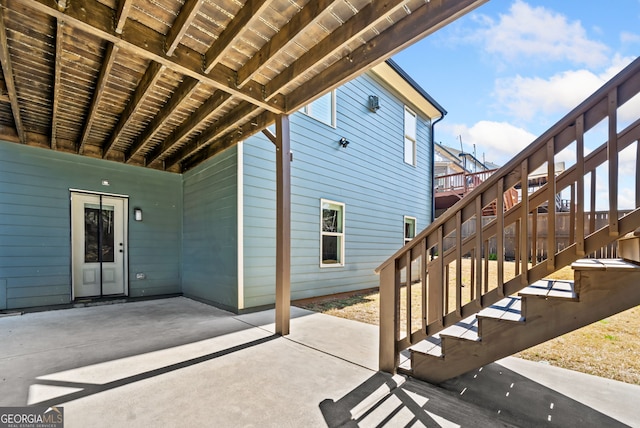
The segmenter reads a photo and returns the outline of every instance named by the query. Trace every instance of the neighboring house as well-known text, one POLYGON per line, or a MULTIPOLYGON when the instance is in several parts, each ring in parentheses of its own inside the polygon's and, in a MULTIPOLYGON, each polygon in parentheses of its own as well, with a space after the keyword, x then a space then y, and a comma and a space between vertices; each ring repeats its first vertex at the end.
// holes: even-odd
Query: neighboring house
POLYGON ((472 173, 497 169, 500 167, 490 162, 482 162, 476 158, 474 153, 464 152, 437 142, 435 145, 435 172, 436 176, 440 176, 465 172, 472 173))
MULTIPOLYGON (((237 312, 273 305, 275 290, 275 152, 273 144, 261 133, 223 152, 181 175, 10 143, 0 143, 0 309, 61 305, 100 297, 115 296, 144 297, 180 294, 237 312), (96 264, 98 248, 102 248, 102 263, 96 264)), ((377 287, 374 268, 432 221, 433 177, 433 124, 447 112, 390 60, 311 103, 291 118, 291 296, 293 300, 377 287)))

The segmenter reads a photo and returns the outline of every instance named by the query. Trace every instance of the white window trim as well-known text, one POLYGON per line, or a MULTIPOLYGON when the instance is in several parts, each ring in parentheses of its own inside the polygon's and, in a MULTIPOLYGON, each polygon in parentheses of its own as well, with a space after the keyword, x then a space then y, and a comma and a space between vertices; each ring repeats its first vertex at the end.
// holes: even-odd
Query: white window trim
POLYGON ((403 236, 404 244, 406 244, 415 238, 415 234, 417 231, 417 219, 416 217, 408 216, 405 215, 403 218, 403 236), (408 239, 405 234, 406 228, 407 220, 413 220, 414 226, 414 238, 412 238, 408 239))
POLYGON ((312 115, 312 112, 309 112, 309 107, 313 102, 310 103, 302 107, 299 111, 311 118, 319 122, 332 127, 333 128, 337 128, 337 113, 336 90, 333 90, 330 92, 331 96, 331 119, 330 123, 329 123, 317 117, 312 115))
POLYGON ((405 105, 403 112, 403 125, 404 123, 403 130, 404 130, 403 137, 403 161, 408 165, 417 166, 417 129, 418 115, 411 109, 405 105), (406 114, 408 113, 415 117, 415 124, 416 126, 414 130, 415 137, 409 136, 407 134, 407 129, 406 114), (407 162, 406 149, 406 140, 412 141, 412 147, 413 151, 412 158, 413 163, 407 162))
POLYGON ((346 258, 345 249, 346 223, 346 207, 344 203, 326 199, 321 199, 320 204, 319 219, 320 225, 319 250, 319 260, 321 268, 333 268, 344 267, 346 258), (323 232, 323 205, 326 203, 342 206, 342 233, 323 232), (340 254, 342 255, 340 263, 333 263, 327 264, 323 263, 322 248, 322 239, 324 235, 333 236, 341 236, 340 245, 341 243, 340 254))

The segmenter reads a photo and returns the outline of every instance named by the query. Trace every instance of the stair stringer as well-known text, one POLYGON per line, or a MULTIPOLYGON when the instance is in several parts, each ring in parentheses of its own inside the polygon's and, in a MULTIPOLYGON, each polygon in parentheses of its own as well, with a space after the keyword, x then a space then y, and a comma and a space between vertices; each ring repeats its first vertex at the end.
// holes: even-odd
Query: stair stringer
POLYGON ((471 340, 457 337, 442 335, 442 357, 411 351, 411 375, 422 380, 437 384, 492 362, 628 309, 640 305, 640 265, 634 269, 616 270, 601 270, 576 271, 576 279, 578 299, 557 298, 528 295, 522 296, 522 321, 507 320, 478 316, 478 340, 471 340))

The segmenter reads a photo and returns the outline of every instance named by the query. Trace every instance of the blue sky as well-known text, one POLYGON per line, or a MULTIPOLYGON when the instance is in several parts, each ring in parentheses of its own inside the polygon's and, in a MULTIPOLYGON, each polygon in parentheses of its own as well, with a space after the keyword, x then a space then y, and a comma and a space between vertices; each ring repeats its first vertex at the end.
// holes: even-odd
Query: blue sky
MULTIPOLYGON (((637 57, 640 52, 640 0, 615 0, 608 2, 589 0, 492 0, 396 55, 392 58, 437 101, 448 111, 447 117, 436 125, 436 141, 459 148, 461 138, 466 150, 472 150, 475 143, 477 157, 502 165, 637 57)), ((640 110, 640 103, 636 103, 627 110, 640 110)), ((632 178, 636 172, 630 171, 632 178)))

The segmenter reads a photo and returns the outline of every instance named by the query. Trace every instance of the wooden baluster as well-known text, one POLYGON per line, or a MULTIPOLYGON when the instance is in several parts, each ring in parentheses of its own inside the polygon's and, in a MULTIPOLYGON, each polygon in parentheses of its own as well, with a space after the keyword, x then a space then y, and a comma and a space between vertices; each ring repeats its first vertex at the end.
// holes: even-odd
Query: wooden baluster
MULTIPOLYGON (((639 176, 636 172, 636 181, 635 185, 636 193, 636 207, 640 207, 640 175, 639 176)), ((640 165, 640 140, 639 140, 637 141, 636 142, 636 165, 635 169, 637 172, 640 165)))
POLYGON ((556 192, 555 165, 555 148, 554 139, 552 138, 547 143, 547 162, 548 166, 547 177, 548 194, 547 239, 547 271, 551 272, 555 271, 556 237, 556 192))
POLYGON ((619 232, 618 223, 618 162, 617 139, 617 88, 614 88, 609 94, 608 98, 609 116, 609 136, 607 144, 607 150, 609 166, 609 236, 618 236, 619 232))
POLYGON ((590 211, 589 232, 590 234, 595 232, 596 224, 596 169, 594 168, 591 172, 590 195, 590 211))
POLYGON ((405 322, 407 338, 410 339, 412 331, 412 303, 411 299, 412 279, 412 251, 408 250, 405 254, 405 259, 404 263, 406 264, 406 278, 405 293, 406 317, 405 322))
POLYGON ((576 121, 576 149, 577 153, 576 166, 577 181, 576 197, 575 204, 577 209, 576 216, 576 233, 575 237, 576 247, 576 254, 579 256, 585 256, 585 250, 584 246, 585 230, 584 193, 584 115, 580 115, 576 121))
MULTIPOLYGON (((472 291, 471 297, 476 301, 477 306, 481 307, 482 283, 482 249, 483 245, 482 222, 482 206, 481 195, 476 197, 475 205, 476 213, 476 242, 475 246, 476 256, 475 287, 472 291)), ((488 258, 488 254, 486 252, 483 257, 488 258)))
POLYGON ((538 247, 537 249, 538 233, 538 209, 537 207, 532 210, 532 226, 531 235, 532 243, 531 241, 532 249, 532 266, 535 266, 537 263, 537 253, 538 247))
POLYGON ((422 321, 421 330, 426 334, 427 318, 427 282, 426 278, 427 272, 427 258, 426 239, 419 245, 420 251, 420 270, 421 292, 421 297, 420 301, 422 321))
MULTIPOLYGON (((521 230, 520 237, 521 241, 520 245, 521 259, 521 285, 529 285, 528 280, 528 266, 527 249, 529 248, 528 241, 529 240, 528 233, 528 218, 529 208, 528 185, 528 159, 525 159, 521 165, 521 188, 522 192, 521 209, 521 224, 520 222, 521 230)), ((555 203, 555 198, 552 202, 555 203)))
MULTIPOLYGON (((444 327, 444 317, 447 312, 448 298, 448 273, 445 279, 444 250, 443 226, 439 226, 437 236, 438 240, 438 250, 437 269, 439 277, 436 285, 438 288, 436 296, 437 297, 436 302, 434 302, 436 309, 436 315, 438 319, 440 327, 444 327)), ((430 296, 432 293, 430 290, 430 296)))
POLYGON ((456 314, 461 318, 462 292, 462 224, 462 213, 459 209, 456 214, 456 297, 456 314))
POLYGON ((496 222, 497 226, 496 237, 497 273, 497 289, 500 297, 504 297, 504 258, 505 254, 504 249, 504 185, 504 179, 500 178, 497 183, 496 215, 496 222))

